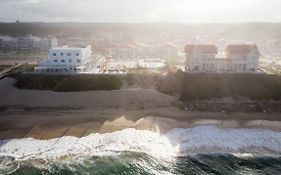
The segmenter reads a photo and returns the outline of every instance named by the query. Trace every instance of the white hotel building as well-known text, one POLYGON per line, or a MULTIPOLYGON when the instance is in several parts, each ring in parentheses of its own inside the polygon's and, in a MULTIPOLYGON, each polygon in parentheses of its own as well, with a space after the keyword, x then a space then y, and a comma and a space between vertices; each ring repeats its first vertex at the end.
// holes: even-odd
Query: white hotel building
POLYGON ((47 59, 42 60, 38 62, 38 66, 35 67, 35 72, 38 73, 77 73, 86 72, 93 68, 94 61, 91 56, 92 54, 91 45, 84 47, 69 47, 67 46, 50 49, 47 59))
POLYGON ((230 45, 225 49, 224 56, 221 57, 217 56, 218 50, 215 45, 195 45, 191 44, 185 46, 186 62, 185 68, 186 72, 242 72, 240 73, 247 72, 255 72, 257 68, 257 65, 259 61, 260 54, 256 45, 251 44, 249 45, 230 45))

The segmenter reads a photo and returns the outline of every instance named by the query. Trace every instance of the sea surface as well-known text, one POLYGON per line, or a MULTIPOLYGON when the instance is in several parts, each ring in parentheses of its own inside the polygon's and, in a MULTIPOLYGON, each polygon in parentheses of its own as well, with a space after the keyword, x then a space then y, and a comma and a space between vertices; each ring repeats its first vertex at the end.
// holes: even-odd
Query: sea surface
POLYGON ((122 174, 126 175, 145 174, 150 175, 159 174, 163 175, 170 174, 245 174, 258 174, 262 175, 267 174, 281 174, 281 132, 261 129, 223 129, 212 126, 196 126, 198 127, 184 129, 176 128, 164 134, 144 130, 128 129, 116 132, 104 134, 92 134, 86 137, 79 138, 66 136, 59 138, 47 140, 37 140, 30 138, 20 139, 4 140, 0 141, 0 174, 26 174, 30 175, 45 174, 95 174, 99 175, 122 174))

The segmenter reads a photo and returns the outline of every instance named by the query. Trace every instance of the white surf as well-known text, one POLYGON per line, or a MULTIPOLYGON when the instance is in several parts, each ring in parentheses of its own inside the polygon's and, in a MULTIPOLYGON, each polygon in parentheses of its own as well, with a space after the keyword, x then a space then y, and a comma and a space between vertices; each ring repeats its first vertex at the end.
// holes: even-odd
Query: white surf
POLYGON ((145 153, 157 158, 162 158, 184 156, 192 154, 220 152, 221 153, 248 154, 265 154, 280 155, 281 151, 281 132, 261 129, 223 129, 212 126, 196 126, 198 127, 184 129, 176 128, 164 134, 143 130, 138 130, 130 128, 111 133, 101 134, 92 134, 88 136, 80 138, 67 136, 59 138, 47 140, 36 140, 32 138, 5 140, 0 141, 0 157, 9 157, 19 161, 37 159, 51 160, 53 161, 67 157, 84 156, 104 156, 118 154, 125 151, 138 152, 145 153))

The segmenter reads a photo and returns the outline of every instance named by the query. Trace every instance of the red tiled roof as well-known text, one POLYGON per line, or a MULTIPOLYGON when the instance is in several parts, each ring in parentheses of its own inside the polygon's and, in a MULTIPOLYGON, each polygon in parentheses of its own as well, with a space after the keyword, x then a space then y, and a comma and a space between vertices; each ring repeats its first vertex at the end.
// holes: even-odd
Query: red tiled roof
POLYGON ((214 45, 199 45, 189 44, 185 46, 185 53, 187 53, 191 54, 194 50, 195 49, 197 48, 201 50, 202 53, 207 54, 217 54, 218 52, 218 50, 216 46, 214 45))
POLYGON ((240 45, 228 45, 225 50, 226 53, 241 54, 249 54, 253 49, 257 49, 257 46, 255 44, 245 45, 247 44, 244 44, 240 45))

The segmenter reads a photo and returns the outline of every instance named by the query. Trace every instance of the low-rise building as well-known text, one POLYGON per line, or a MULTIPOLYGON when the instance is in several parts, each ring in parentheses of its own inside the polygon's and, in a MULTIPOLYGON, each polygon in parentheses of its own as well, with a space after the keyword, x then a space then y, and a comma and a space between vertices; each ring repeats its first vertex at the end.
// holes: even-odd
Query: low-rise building
POLYGON ((218 48, 214 45, 195 45, 189 44, 191 45, 186 45, 185 49, 186 59, 186 63, 185 70, 188 72, 255 72, 256 70, 260 55, 257 46, 252 44, 248 45, 242 44, 244 45, 230 45, 226 47, 225 51, 223 56, 218 56, 218 48))
POLYGON ((139 59, 138 62, 138 68, 142 68, 153 69, 163 68, 167 66, 167 63, 165 59, 155 58, 147 58, 145 59, 139 59))
POLYGON ((35 72, 40 73, 77 73, 86 72, 94 66, 93 59, 91 58, 92 52, 90 44, 89 46, 83 47, 71 47, 67 46, 55 48, 50 50, 49 53, 48 58, 43 60, 39 61, 38 66, 35 67, 35 72))
POLYGON ((23 52, 48 52, 48 50, 53 48, 57 47, 57 40, 55 37, 51 37, 43 38, 29 34, 30 35, 21 36, 17 38, 17 50, 23 52))
POLYGON ((30 34, 28 35, 16 37, 4 36, 0 36, 0 49, 4 51, 10 51, 29 52, 48 52, 50 48, 51 49, 57 47, 58 43, 58 40, 54 37, 50 36, 50 37, 43 38, 38 36, 34 36, 30 34))
POLYGON ((16 51, 17 49, 17 39, 9 36, 0 36, 0 50, 5 51, 16 51))
POLYGON ((136 57, 135 46, 135 45, 129 43, 123 42, 124 43, 115 44, 111 47, 108 49, 111 54, 112 57, 116 59, 134 59, 136 57))

